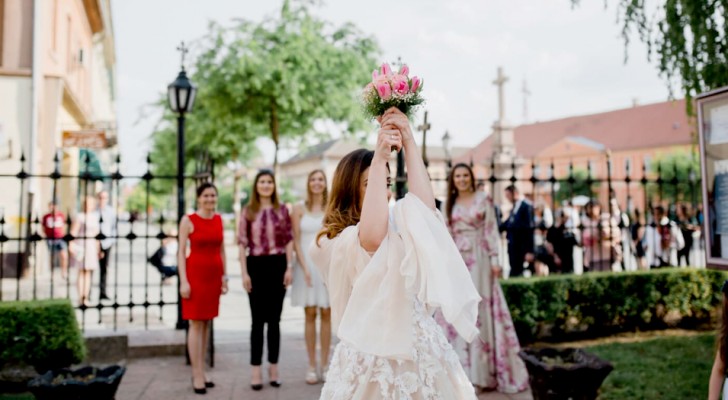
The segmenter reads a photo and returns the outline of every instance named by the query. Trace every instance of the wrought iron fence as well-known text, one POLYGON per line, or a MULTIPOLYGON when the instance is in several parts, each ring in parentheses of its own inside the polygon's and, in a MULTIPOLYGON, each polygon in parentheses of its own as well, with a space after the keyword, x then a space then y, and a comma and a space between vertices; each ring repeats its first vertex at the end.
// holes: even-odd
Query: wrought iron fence
MULTIPOLYGON (((111 173, 104 173, 95 165, 87 152, 82 158, 75 174, 62 172, 61 158, 57 153, 53 159, 51 173, 28 174, 26 158, 21 156, 19 172, 0 174, 0 187, 9 192, 17 191, 19 195, 14 221, 9 221, 6 209, 0 217, 0 301, 69 298, 76 306, 82 328, 94 327, 117 330, 121 327, 141 326, 147 330, 155 321, 172 320, 178 317, 179 299, 176 278, 173 285, 165 285, 161 275, 154 273, 149 264, 149 258, 166 238, 177 238, 171 231, 177 224, 176 219, 163 210, 153 210, 151 206, 152 184, 165 181, 173 188, 177 179, 177 175, 154 175, 150 157, 146 157, 146 172, 140 176, 122 174, 120 156, 115 157, 111 173), (114 242, 108 260, 108 299, 101 299, 99 277, 93 276, 90 295, 85 303, 78 287, 79 278, 64 276, 58 268, 65 258, 79 265, 97 267, 89 258, 97 256, 76 245, 89 241, 100 243, 106 240, 114 242), (42 224, 45 204, 39 204, 38 198, 60 205, 65 217, 62 238, 46 237, 42 224), (81 214, 87 219, 98 218, 93 224, 104 225, 104 214, 113 216, 111 233, 101 230, 96 234, 88 235, 84 232, 73 232, 72 228, 81 214), (144 209, 139 213, 122 211, 122 201, 129 187, 128 183, 143 187, 144 209), (112 214, 98 212, 91 214, 83 209, 84 199, 96 196, 99 189, 110 194, 109 206, 112 214)), ((193 175, 186 175, 184 179, 198 183, 214 180, 214 163, 204 152, 196 159, 193 175)), ((174 204, 173 189, 169 190, 169 204, 174 204)), ((69 274, 75 270, 69 266, 69 274)))
MULTIPOLYGON (((583 271, 588 271, 587 265, 595 265, 597 261, 608 261, 613 270, 633 270, 658 266, 644 247, 645 243, 659 241, 665 237, 645 237, 650 234, 659 236, 662 225, 655 217, 656 211, 665 210, 666 216, 685 236, 686 247, 680 252, 674 247, 667 251, 669 260, 664 260, 662 266, 680 263, 682 259, 674 260, 685 255, 690 266, 704 266, 703 218, 699 167, 693 155, 693 162, 686 165, 675 162, 658 161, 651 165, 648 159, 642 159, 639 168, 634 168, 630 159, 626 159, 622 170, 615 168, 611 153, 578 165, 575 161, 547 162, 536 160, 529 161, 513 159, 509 164, 497 164, 495 157, 483 164, 466 163, 475 170, 478 188, 489 192, 494 198, 500 223, 506 220, 512 205, 502 197, 505 187, 513 185, 530 201, 535 211, 532 229, 536 246, 537 257, 537 263, 546 264, 550 260, 546 236, 550 228, 559 223, 553 219, 554 214, 566 215, 566 227, 576 238, 575 264, 584 266, 583 271), (598 207, 602 210, 598 215, 588 216, 586 212, 598 207)), ((440 176, 433 176, 432 180, 441 193, 447 193, 445 188, 447 177, 440 171, 440 176)), ((455 166, 448 160, 446 174, 455 166)), ((502 263, 508 264, 508 257, 503 257, 502 263)), ((502 253, 507 253, 505 241, 502 253)))

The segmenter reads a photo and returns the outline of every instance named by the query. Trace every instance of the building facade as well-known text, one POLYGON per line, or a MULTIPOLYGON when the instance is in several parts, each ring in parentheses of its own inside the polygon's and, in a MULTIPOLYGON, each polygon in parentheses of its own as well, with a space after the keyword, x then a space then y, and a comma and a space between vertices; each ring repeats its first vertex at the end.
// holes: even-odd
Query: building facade
MULTIPOLYGON (((15 175, 22 169, 31 174, 49 175, 55 168, 54 158, 59 157, 61 175, 77 176, 85 167, 86 156, 94 168, 107 169, 112 162, 116 141, 116 62, 110 0, 0 0, 0 174, 15 175), (21 155, 26 158, 21 164, 21 155)), ((4 195, 0 199, 0 207, 8 223, 21 223, 29 208, 36 214, 45 211, 47 203, 55 196, 63 211, 76 209, 79 196, 86 192, 93 194, 99 184, 86 188, 79 188, 78 179, 59 179, 56 186, 50 178, 30 178, 22 186, 19 179, 3 178, 0 183, 4 195)))

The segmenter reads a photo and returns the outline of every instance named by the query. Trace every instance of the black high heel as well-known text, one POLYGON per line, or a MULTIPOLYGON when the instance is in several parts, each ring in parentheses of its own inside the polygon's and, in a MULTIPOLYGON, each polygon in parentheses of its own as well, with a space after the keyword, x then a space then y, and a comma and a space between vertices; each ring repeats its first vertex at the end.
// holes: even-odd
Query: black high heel
MULTIPOLYGON (((279 378, 278 380, 273 380, 271 379, 269 383, 270 383, 271 386, 277 388, 281 387, 282 383, 279 378)), ((269 369, 269 376, 270 374, 270 367, 269 369)))
POLYGON ((215 383, 212 381, 206 381, 205 383, 205 387, 208 388, 213 388, 215 387, 215 383))
POLYGON ((203 395, 207 393, 207 391, 206 387, 198 388, 194 386, 194 380, 195 379, 191 378, 191 381, 194 393, 198 394, 203 395))
POLYGON ((262 383, 260 384, 251 384, 251 386, 252 390, 257 391, 259 391, 263 389, 263 385, 262 383))

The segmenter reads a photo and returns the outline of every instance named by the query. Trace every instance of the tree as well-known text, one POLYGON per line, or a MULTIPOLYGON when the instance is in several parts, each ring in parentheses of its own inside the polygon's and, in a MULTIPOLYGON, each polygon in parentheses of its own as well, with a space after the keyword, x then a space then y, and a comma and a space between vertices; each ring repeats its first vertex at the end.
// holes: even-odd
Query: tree
MULTIPOLYGON (((656 55, 660 74, 666 81, 671 95, 673 95, 673 84, 678 80, 686 101, 688 114, 693 115, 692 98, 697 94, 723 86, 728 84, 728 39, 727 30, 728 0, 661 0, 654 2, 647 2, 643 0, 617 0, 622 28, 622 35, 626 47, 634 35, 647 45, 649 61, 656 55)), ((582 0, 572 0, 573 5, 578 5, 582 0)))
POLYGON ((590 198, 594 197, 594 195, 600 184, 600 182, 596 181, 589 182, 589 172, 584 169, 575 168, 570 176, 567 176, 560 179, 558 185, 558 189, 555 194, 556 200, 559 203, 565 200, 569 200, 576 196, 586 196, 590 198))
POLYGON ((299 138, 313 131, 315 121, 326 119, 345 125, 346 131, 355 132, 367 127, 357 98, 376 63, 374 56, 380 52, 374 39, 362 35, 352 23, 336 27, 313 16, 304 1, 285 1, 279 18, 269 18, 260 23, 242 21, 232 28, 226 28, 214 23, 210 25, 210 31, 202 43, 203 50, 195 63, 194 79, 199 85, 199 102, 204 103, 206 117, 214 124, 224 121, 235 121, 236 127, 226 132, 225 135, 246 135, 245 141, 269 135, 276 147, 274 167, 278 164, 278 150, 283 138, 299 138))
POLYGON ((690 203, 699 202, 701 198, 701 179, 700 164, 697 155, 684 151, 676 151, 657 158, 650 166, 650 171, 656 176, 655 181, 647 185, 647 192, 650 199, 655 199, 663 201, 667 201, 671 204, 682 202, 686 202, 690 203))

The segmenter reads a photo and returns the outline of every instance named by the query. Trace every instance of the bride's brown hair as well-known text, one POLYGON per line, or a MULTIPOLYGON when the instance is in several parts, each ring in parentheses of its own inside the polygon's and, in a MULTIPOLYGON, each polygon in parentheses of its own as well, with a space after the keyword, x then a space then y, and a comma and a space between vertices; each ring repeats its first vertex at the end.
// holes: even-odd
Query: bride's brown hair
POLYGON ((323 228, 316 237, 317 243, 322 236, 332 239, 340 234, 343 230, 349 226, 355 225, 359 222, 361 215, 362 196, 361 189, 361 177, 363 172, 370 167, 373 158, 374 152, 366 149, 359 149, 349 153, 339 162, 333 176, 332 187, 323 222, 323 228))

